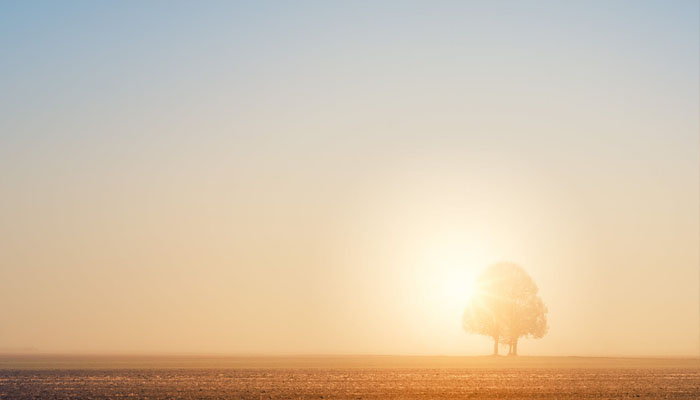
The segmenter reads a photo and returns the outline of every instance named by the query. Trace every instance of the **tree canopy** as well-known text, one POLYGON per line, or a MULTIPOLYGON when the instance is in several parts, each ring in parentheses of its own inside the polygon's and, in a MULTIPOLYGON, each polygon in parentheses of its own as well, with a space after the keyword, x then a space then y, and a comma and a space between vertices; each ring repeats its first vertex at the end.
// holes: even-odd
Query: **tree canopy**
POLYGON ((546 318, 547 308, 538 294, 537 286, 525 270, 515 263, 498 263, 487 267, 477 279, 475 294, 470 300, 463 317, 463 327, 467 332, 489 336, 494 339, 494 354, 498 354, 498 343, 509 344, 509 355, 517 355, 517 344, 520 337, 542 338, 546 333, 548 328, 546 318))

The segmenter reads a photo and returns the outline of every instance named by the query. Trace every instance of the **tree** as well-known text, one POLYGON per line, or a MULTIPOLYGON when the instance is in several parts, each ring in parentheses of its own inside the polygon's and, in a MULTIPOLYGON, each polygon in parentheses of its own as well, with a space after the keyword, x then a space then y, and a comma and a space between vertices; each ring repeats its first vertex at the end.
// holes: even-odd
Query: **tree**
POLYGON ((475 294, 470 300, 463 316, 463 327, 469 333, 486 335, 494 339, 494 355, 498 355, 498 343, 509 344, 509 355, 517 355, 518 338, 523 337, 542 338, 546 333, 548 328, 546 318, 547 308, 538 294, 538 288, 530 276, 519 265, 512 263, 498 263, 488 267, 477 279, 475 294))

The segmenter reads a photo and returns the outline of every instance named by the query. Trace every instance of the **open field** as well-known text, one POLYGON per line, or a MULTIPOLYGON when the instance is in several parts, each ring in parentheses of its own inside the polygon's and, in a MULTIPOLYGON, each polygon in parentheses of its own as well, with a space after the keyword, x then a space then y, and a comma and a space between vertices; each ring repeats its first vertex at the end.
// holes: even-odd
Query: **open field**
POLYGON ((524 398, 531 399, 564 398, 659 398, 691 399, 700 397, 700 361, 696 359, 658 359, 551 357, 520 357, 516 359, 484 357, 309 356, 303 357, 237 357, 51 356, 1 356, 0 361, 0 398, 168 398, 233 398, 256 399, 266 398, 345 399, 392 398, 396 399, 475 398, 524 398))

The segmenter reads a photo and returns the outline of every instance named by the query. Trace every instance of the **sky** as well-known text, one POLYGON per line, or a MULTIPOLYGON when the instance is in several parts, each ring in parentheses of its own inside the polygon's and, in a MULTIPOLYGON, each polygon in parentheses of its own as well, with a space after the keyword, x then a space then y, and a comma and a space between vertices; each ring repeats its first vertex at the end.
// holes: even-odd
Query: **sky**
POLYGON ((548 309, 549 333, 542 339, 520 341, 519 352, 525 355, 700 356, 700 229, 699 114, 700 6, 697 1, 568 1, 313 2, 229 1, 221 2, 135 1, 1 2, 0 12, 0 352, 99 353, 344 354, 490 354, 490 338, 466 334, 460 323, 474 277, 490 263, 515 261, 531 274, 548 309))

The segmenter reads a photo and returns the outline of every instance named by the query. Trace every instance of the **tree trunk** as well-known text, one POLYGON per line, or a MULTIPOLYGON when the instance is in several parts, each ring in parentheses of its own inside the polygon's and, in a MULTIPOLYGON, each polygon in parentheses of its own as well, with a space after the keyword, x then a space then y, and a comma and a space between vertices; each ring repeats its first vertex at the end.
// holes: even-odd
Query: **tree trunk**
POLYGON ((509 342, 509 347, 508 354, 509 356, 513 354, 513 344, 512 340, 510 341, 509 342))
POLYGON ((513 342, 512 347, 512 354, 513 356, 517 356, 517 350, 518 338, 516 337, 513 342))
POLYGON ((494 348, 493 355, 496 356, 498 355, 498 350, 499 338, 498 336, 494 336, 494 348))

